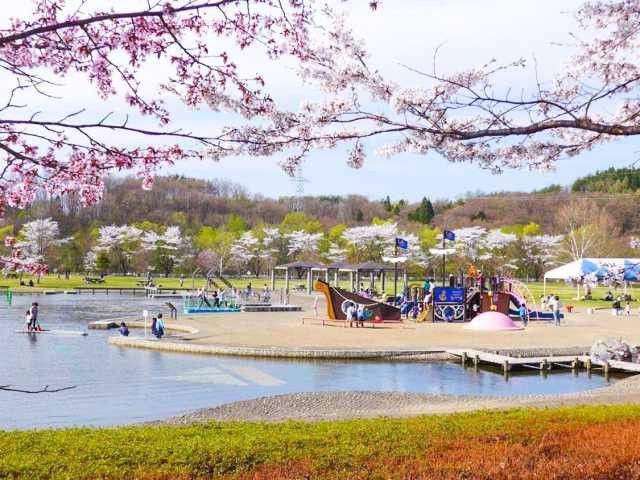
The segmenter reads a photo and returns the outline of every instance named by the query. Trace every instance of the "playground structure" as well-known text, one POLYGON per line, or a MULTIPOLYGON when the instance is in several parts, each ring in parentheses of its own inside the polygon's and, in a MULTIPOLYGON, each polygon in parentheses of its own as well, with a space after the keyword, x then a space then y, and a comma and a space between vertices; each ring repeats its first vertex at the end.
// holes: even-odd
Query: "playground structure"
MULTIPOLYGON (((476 316, 486 312, 498 312, 508 317, 519 318, 518 308, 523 304, 527 310, 527 320, 551 320, 553 315, 549 312, 540 312, 534 296, 525 284, 517 280, 504 277, 485 277, 479 275, 458 278, 452 275, 449 278, 449 287, 434 287, 430 305, 417 316, 416 321, 426 321, 429 317, 432 321, 459 322, 470 321, 476 316)), ((408 294, 408 305, 422 303, 426 293, 422 288, 413 285, 408 294)))
POLYGON ((465 328, 469 330, 484 331, 499 331, 522 330, 523 328, 516 325, 510 317, 502 313, 495 311, 487 311, 475 316, 465 328))
POLYGON ((240 305, 237 299, 234 298, 221 302, 221 304, 215 305, 212 300, 202 296, 183 296, 183 313, 187 314, 202 313, 232 313, 241 311, 240 305))
POLYGON ((353 304, 356 308, 360 307, 363 311, 365 321, 376 323, 391 322, 397 322, 401 321, 401 316, 400 309, 387 303, 379 302, 363 296, 336 287, 330 286, 326 281, 318 280, 315 285, 315 289, 321 292, 325 295, 327 306, 327 315, 329 320, 334 320, 347 321, 347 309, 353 304))

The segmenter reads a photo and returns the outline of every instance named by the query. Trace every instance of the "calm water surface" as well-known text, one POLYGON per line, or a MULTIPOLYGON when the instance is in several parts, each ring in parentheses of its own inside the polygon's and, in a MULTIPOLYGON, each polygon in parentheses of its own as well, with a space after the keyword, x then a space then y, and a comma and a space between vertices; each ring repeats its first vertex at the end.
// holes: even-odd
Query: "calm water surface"
POLYGON ((0 429, 21 429, 83 425, 112 425, 159 419, 187 411, 260 396, 309 391, 364 390, 483 395, 508 395, 574 392, 605 385, 603 376, 564 373, 541 376, 535 373, 512 375, 507 382, 499 372, 468 369, 449 363, 299 361, 179 354, 116 347, 107 344, 107 336, 117 333, 91 330, 88 337, 16 334, 14 330, 22 328, 24 312, 32 301, 39 301, 41 322, 46 328, 84 330, 90 321, 140 313, 144 308, 156 313, 163 302, 144 298, 117 295, 45 296, 15 295, 12 306, 0 303, 0 383, 23 388, 55 387, 77 385, 75 389, 58 393, 32 395, 0 391, 0 429))

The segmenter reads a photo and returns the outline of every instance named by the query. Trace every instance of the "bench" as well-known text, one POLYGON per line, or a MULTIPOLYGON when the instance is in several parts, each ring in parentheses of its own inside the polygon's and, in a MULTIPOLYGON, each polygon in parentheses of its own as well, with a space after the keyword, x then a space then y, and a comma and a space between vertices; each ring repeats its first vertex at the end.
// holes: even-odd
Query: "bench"
POLYGON ((83 282, 87 284, 98 284, 103 283, 106 281, 102 278, 98 278, 86 277, 84 279, 83 277, 83 282))
MULTIPOLYGON (((367 325, 371 328, 376 328, 376 326, 382 326, 383 328, 390 327, 398 326, 402 328, 416 328, 409 326, 403 319, 397 320, 382 320, 369 319, 361 322, 367 325)), ((321 324, 322 326, 331 325, 335 323, 340 324, 341 322, 343 327, 347 328, 349 321, 345 319, 335 319, 311 317, 302 317, 302 323, 304 324, 306 319, 308 321, 318 320, 322 322, 321 324)), ((353 320, 354 325, 357 320, 353 320)), ((355 326, 352 328, 356 328, 355 326)))

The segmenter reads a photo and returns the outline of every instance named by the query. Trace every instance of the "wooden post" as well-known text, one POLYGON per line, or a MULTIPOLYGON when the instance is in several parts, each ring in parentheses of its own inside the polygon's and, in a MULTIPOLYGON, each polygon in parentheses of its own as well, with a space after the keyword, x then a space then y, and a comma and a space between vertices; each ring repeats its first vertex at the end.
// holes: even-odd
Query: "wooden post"
POLYGON ((310 267, 307 272, 307 295, 310 295, 312 291, 312 270, 310 267))
POLYGON ((339 287, 339 269, 336 269, 334 275, 334 285, 337 287, 339 287))
POLYGON ((277 270, 273 269, 271 271, 271 290, 274 291, 275 291, 276 285, 276 271, 277 270))
POLYGON ((474 357, 474 368, 477 370, 479 367, 480 359, 478 354, 477 353, 474 357))
POLYGON ((591 373, 592 367, 592 363, 591 358, 587 358, 586 363, 585 361, 585 366, 588 373, 591 373))
POLYGON ((461 358, 461 359, 462 366, 465 366, 467 362, 468 359, 467 352, 463 352, 461 358))
POLYGON ((385 283, 386 278, 386 274, 384 270, 381 273, 381 290, 382 296, 386 298, 385 291, 385 287, 386 281, 385 283))
POLYGON ((510 368, 508 360, 504 360, 503 367, 504 371, 504 375, 507 376, 508 376, 509 368, 510 368))
POLYGON ((287 267, 285 270, 285 291, 288 292, 289 292, 289 270, 287 267))
POLYGON ((605 376, 608 376, 610 368, 610 365, 608 361, 605 361, 603 367, 605 376))

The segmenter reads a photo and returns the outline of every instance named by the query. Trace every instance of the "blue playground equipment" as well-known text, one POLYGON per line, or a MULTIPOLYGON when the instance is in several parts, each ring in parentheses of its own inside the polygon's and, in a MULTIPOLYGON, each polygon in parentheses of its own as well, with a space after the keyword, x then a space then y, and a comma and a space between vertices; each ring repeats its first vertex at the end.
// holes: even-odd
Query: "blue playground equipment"
POLYGON ((222 302, 222 305, 215 306, 207 299, 199 296, 197 297, 183 297, 183 311, 185 314, 204 313, 231 313, 240 312, 240 305, 235 299, 222 302))

